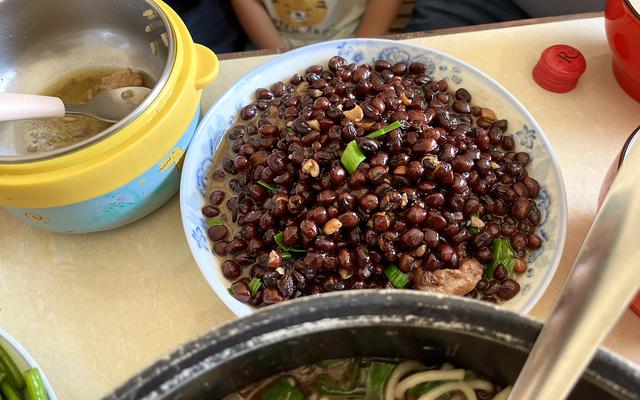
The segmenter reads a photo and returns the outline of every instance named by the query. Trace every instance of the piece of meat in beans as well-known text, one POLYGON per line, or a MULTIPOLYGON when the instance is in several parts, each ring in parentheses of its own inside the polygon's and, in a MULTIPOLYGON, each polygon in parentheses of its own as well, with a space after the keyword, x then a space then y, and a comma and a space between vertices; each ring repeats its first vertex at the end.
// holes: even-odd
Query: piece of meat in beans
POLYGON ((450 89, 448 83, 430 76, 430 66, 420 63, 392 63, 379 59, 372 65, 350 63, 339 55, 328 60, 327 66, 314 65, 286 80, 255 90, 255 101, 243 107, 235 124, 231 127, 210 176, 207 201, 202 210, 214 252, 222 258, 223 275, 233 281, 230 292, 236 299, 254 305, 265 305, 304 295, 345 289, 387 287, 392 284, 384 272, 393 263, 410 280, 405 287, 458 295, 471 295, 493 301, 510 299, 518 293, 519 285, 503 263, 496 270, 493 279, 482 279, 485 266, 493 260, 493 241, 507 239, 517 257, 514 262, 516 274, 526 271, 526 253, 545 245, 535 229, 543 218, 536 202, 541 185, 528 174, 529 154, 520 150, 505 121, 484 105, 475 103, 471 93, 463 88, 450 89), (348 142, 355 141, 366 158, 351 175, 340 161, 348 142), (373 139, 367 135, 396 121, 401 126, 373 139))

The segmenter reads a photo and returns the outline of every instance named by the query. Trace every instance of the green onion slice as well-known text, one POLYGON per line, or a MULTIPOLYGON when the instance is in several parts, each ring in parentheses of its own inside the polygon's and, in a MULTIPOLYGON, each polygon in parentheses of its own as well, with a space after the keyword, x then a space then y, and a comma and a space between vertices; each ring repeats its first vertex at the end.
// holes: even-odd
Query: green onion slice
POLYGON ((304 400, 304 395, 297 387, 293 378, 288 376, 284 376, 269 385, 260 397, 260 400, 304 400))
POLYGON ((206 224, 208 227, 215 226, 219 226, 224 225, 224 222, 219 218, 209 218, 206 220, 206 224))
POLYGON ((276 185, 267 183, 263 180, 258 180, 257 183, 268 189, 272 191, 274 191, 277 189, 276 185))
POLYGON ((22 396, 18 395, 18 394, 11 384, 8 379, 7 379, 0 381, 0 392, 5 400, 22 400, 23 398, 22 396))
POLYGON ((390 265, 385 271, 385 274, 389 280, 395 288, 404 288, 409 282, 408 276, 401 271, 394 265, 390 265))
POLYGON ((493 241, 493 259, 485 269, 485 275, 489 280, 493 278, 493 273, 495 269, 499 264, 503 264, 508 272, 509 277, 512 273, 515 262, 515 254, 511 246, 509 239, 505 238, 500 238, 493 241))
POLYGON ((45 387, 38 369, 34 368, 29 370, 24 373, 24 378, 26 386, 26 390, 29 396, 28 396, 30 400, 48 400, 49 398, 45 387))
POLYGON ((356 170, 361 162, 365 160, 366 158, 357 144, 355 140, 352 140, 346 147, 341 157, 341 162, 351 175, 356 171, 356 170))
POLYGON ((25 381, 21 372, 7 351, 0 345, 0 371, 4 371, 6 375, 6 378, 14 388, 19 390, 25 387, 25 381))
POLYGON ((397 120, 390 124, 371 133, 367 135, 367 137, 372 138, 376 138, 385 135, 385 134, 401 127, 401 122, 397 120))
POLYGON ((376 361, 373 361, 368 369, 368 373, 366 379, 366 385, 367 399, 378 399, 382 398, 385 385, 395 366, 394 364, 376 361))
POLYGON ((293 255, 289 253, 285 252, 281 254, 283 255, 281 256, 284 261, 289 261, 293 260, 293 255))
POLYGON ((254 277, 250 280, 249 285, 249 287, 252 295, 256 295, 255 294, 262 285, 262 282, 260 278, 254 277))
POLYGON ((275 235, 274 236, 274 240, 278 246, 286 252, 290 253, 292 252, 305 253, 306 251, 307 250, 299 249, 287 246, 284 243, 284 232, 280 232, 275 235))

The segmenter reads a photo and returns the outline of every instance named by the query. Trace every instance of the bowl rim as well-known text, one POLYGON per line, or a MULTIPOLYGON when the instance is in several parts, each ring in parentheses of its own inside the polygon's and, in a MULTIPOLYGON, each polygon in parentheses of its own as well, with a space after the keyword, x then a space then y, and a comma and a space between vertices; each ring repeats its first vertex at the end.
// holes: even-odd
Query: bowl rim
MULTIPOLYGON (((345 43, 361 44, 371 43, 407 47, 428 52, 448 59, 461 65, 477 74, 494 86, 501 90, 511 103, 527 118, 532 121, 534 130, 540 133, 539 137, 546 148, 553 165, 552 171, 556 176, 559 188, 558 197, 559 216, 558 225, 558 250, 550 261, 547 274, 527 303, 514 311, 525 315, 535 306, 546 291, 558 268, 564 250, 568 225, 567 202, 566 190, 560 166, 555 152, 543 130, 537 121, 529 111, 512 93, 501 84, 483 71, 469 63, 442 51, 416 44, 387 39, 367 38, 347 38, 315 43, 278 54, 253 69, 233 83, 207 111, 200 123, 192 139, 190 147, 202 138, 206 138, 206 126, 215 124, 214 120, 218 105, 226 103, 234 98, 238 88, 242 85, 247 76, 259 75, 270 69, 272 65, 288 55, 313 51, 313 49, 345 43)), ((187 179, 182 176, 180 184, 180 208, 182 225, 192 256, 201 272, 219 299, 238 317, 244 317, 255 313, 258 309, 233 298, 219 279, 209 277, 196 256, 198 248, 191 237, 187 221, 185 202, 187 193, 196 188, 186 186, 187 179)), ((182 173, 198 169, 189 167, 196 164, 195 152, 188 149, 186 155, 182 173)))
POLYGON ((23 359, 31 368, 36 368, 38 369, 43 382, 49 396, 50 400, 57 400, 57 397, 43 369, 39 365, 36 361, 26 349, 18 340, 13 337, 6 331, 0 328, 0 337, 6 341, 23 359))
POLYGON ((174 68, 176 61, 176 51, 177 39, 175 30, 167 14, 156 0, 142 0, 150 7, 155 14, 159 16, 166 30, 168 52, 163 71, 151 91, 135 109, 122 119, 114 124, 92 136, 67 146, 43 152, 33 153, 25 153, 18 155, 0 155, 0 164, 16 164, 46 161, 53 158, 60 157, 73 152, 79 151, 122 131, 134 120, 147 110, 163 90, 174 68))

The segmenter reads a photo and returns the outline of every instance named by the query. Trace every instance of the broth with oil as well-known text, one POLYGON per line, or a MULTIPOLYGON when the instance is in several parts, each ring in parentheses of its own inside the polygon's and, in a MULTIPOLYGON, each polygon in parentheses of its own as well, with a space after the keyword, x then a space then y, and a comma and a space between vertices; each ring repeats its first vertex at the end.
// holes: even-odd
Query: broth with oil
MULTIPOLYGON (((152 81, 149 77, 129 68, 101 68, 99 69, 91 69, 77 70, 62 77, 42 91, 42 95, 59 97, 66 104, 80 104, 88 101, 103 91, 126 86, 141 86, 152 87, 152 81)), ((80 115, 68 115, 62 118, 40 119, 20 121, 18 129, 24 131, 24 147, 27 153, 37 153, 49 151, 68 146, 95 135, 111 126, 111 123, 104 122, 91 117, 80 115)))

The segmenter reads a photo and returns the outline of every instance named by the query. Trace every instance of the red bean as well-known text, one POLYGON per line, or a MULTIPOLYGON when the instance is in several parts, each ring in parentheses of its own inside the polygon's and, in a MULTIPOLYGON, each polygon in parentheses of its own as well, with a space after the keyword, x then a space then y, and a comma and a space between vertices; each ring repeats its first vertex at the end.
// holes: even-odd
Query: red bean
POLYGON ((538 182, 534 179, 528 176, 527 176, 523 178, 522 182, 526 187, 529 193, 529 198, 535 198, 538 196, 540 187, 539 186, 538 182))
POLYGON ((424 208, 419 206, 420 205, 413 205, 408 211, 406 216, 409 221, 415 224, 418 224, 425 220, 426 216, 427 216, 427 212, 424 208))
POLYGON ((356 213, 351 211, 341 214, 338 218, 344 228, 352 228, 358 225, 360 221, 360 219, 356 213))
POLYGON ((376 214, 373 218, 373 228, 375 232, 380 233, 386 232, 389 229, 391 222, 388 216, 384 214, 376 214))
POLYGON ((373 211, 374 210, 378 207, 379 201, 377 197, 373 194, 368 194, 366 195, 360 199, 360 206, 364 211, 369 212, 373 211))
POLYGON ((541 247, 543 243, 542 239, 538 235, 534 234, 530 234, 527 238, 527 245, 529 248, 536 249, 541 247))
POLYGON ((299 239, 299 228, 296 226, 289 226, 284 229, 283 236, 283 241, 286 246, 293 247, 296 245, 299 239))
POLYGON ((520 289, 520 285, 515 280, 511 279, 507 279, 501 283, 497 292, 498 296, 504 300, 508 300, 514 297, 518 293, 520 289))
POLYGON ((440 193, 435 193, 428 195, 425 199, 425 204, 429 206, 435 208, 439 208, 443 206, 445 201, 445 200, 444 196, 440 193))
POLYGON ((224 276, 228 279, 235 279, 239 277, 242 271, 240 266, 239 263, 233 260, 225 260, 222 264, 222 271, 224 276))
POLYGON ((228 229, 223 225, 219 225, 217 226, 212 226, 208 228, 207 233, 209 237, 212 241, 219 241, 225 239, 228 233, 228 229))
POLYGON ((247 278, 239 281, 235 282, 231 285, 231 292, 232 296, 243 303, 247 303, 251 297, 251 292, 248 283, 247 278))
POLYGON ((431 228, 437 231, 443 229, 447 224, 447 222, 443 216, 439 213, 434 211, 428 210, 425 221, 427 225, 431 228))
POLYGON ((424 241, 424 236, 423 232, 416 228, 412 228, 407 231, 401 236, 401 240, 404 245, 411 249, 415 248, 421 245, 424 241))
POLYGON ((512 209, 512 214, 516 219, 522 220, 526 219, 531 211, 532 207, 530 200, 525 197, 520 196, 516 199, 512 209))
POLYGON ((524 235, 520 233, 516 232, 510 237, 510 241, 512 246, 514 250, 524 250, 526 247, 527 241, 524 235))
POLYGON ((203 207, 201 211, 203 215, 210 218, 219 215, 220 212, 218 208, 210 205, 205 205, 207 206, 203 207))
POLYGON ((474 164, 472 160, 462 155, 455 156, 451 163, 454 171, 459 173, 466 172, 470 171, 473 167, 474 164))

